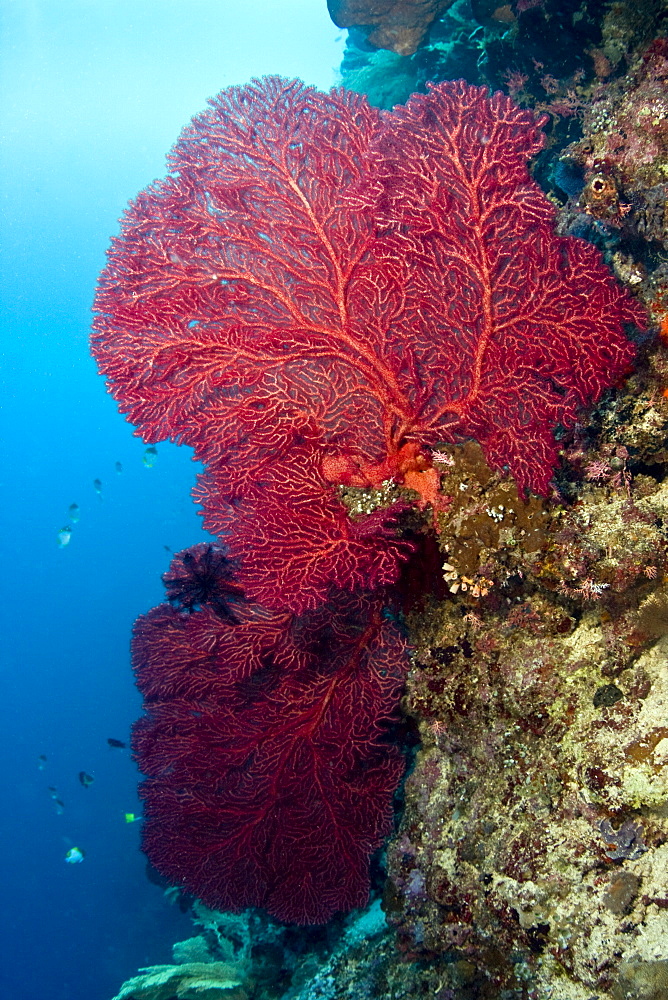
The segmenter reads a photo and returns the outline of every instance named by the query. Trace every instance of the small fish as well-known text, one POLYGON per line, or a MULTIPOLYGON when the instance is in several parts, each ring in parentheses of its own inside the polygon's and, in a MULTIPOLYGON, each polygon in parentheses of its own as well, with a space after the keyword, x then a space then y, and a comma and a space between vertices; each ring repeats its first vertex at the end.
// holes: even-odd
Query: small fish
POLYGON ((95 479, 93 482, 93 486, 95 491, 100 499, 102 499, 102 483, 100 479, 95 479))
POLYGON ((110 748, 120 748, 124 749, 127 745, 126 743, 117 739, 111 738, 107 738, 107 742, 110 748))
POLYGON ((84 860, 85 852, 76 846, 69 849, 65 856, 65 862, 69 864, 75 864, 80 863, 84 860))
POLYGON ((58 791, 56 787, 54 786, 48 786, 48 790, 49 794, 52 799, 56 799, 58 795, 58 791))
POLYGON ((145 467, 149 469, 153 467, 157 459, 157 450, 154 446, 150 446, 146 448, 143 457, 143 463, 145 467))
POLYGON ((39 754, 37 760, 37 766, 39 770, 44 770, 47 762, 47 757, 43 754, 39 754))
POLYGON ((124 814, 126 824, 130 824, 138 821, 144 818, 135 814, 131 812, 124 814))
POLYGON ((56 809, 56 815, 62 815, 64 811, 65 805, 63 801, 59 798, 55 798, 54 801, 56 809))
POLYGON ((120 461, 116 461, 114 466, 116 474, 122 474, 123 469, 122 465, 120 461))
POLYGON ((65 526, 58 531, 57 539, 57 543, 59 548, 65 548, 69 543, 71 538, 72 530, 70 526, 65 526))
POLYGON ((79 523, 80 518, 80 508, 77 503, 73 503, 68 507, 69 521, 73 524, 79 523))
POLYGON ((84 771, 79 771, 79 780, 81 784, 84 788, 88 788, 95 780, 93 776, 84 771))

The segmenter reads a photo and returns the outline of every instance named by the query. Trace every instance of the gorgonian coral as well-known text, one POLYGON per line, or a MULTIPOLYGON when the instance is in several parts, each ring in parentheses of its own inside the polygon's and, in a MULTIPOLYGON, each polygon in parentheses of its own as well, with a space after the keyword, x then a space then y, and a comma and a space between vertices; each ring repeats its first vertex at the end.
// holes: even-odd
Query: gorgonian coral
POLYGON ((279 919, 300 923, 325 922, 333 912, 365 904, 369 891, 368 858, 392 827, 392 795, 404 769, 402 754, 391 742, 388 726, 395 714, 406 668, 405 644, 394 624, 384 615, 382 599, 338 593, 324 606, 297 619, 245 604, 236 611, 236 625, 221 619, 207 605, 189 615, 163 603, 138 620, 134 632, 133 659, 146 713, 134 728, 133 751, 146 779, 141 787, 145 816, 143 846, 154 866, 171 881, 199 897, 211 908, 238 910, 261 905, 279 919))
POLYGON ((134 662, 147 713, 135 729, 133 747, 146 779, 144 848, 161 872, 214 906, 262 905, 282 919, 313 923, 366 900, 368 856, 389 829, 392 797, 404 764, 384 733, 397 701, 406 666, 404 643, 384 604, 386 590, 415 546, 399 529, 412 495, 418 507, 438 504, 439 471, 432 463, 432 445, 476 438, 492 467, 512 472, 521 491, 547 492, 557 455, 554 427, 572 425, 579 410, 625 374, 635 354, 623 324, 643 321, 641 310, 609 274, 596 250, 582 241, 553 234, 553 209, 528 173, 527 162, 544 144, 540 121, 506 97, 458 82, 441 84, 390 113, 377 112, 360 96, 336 90, 327 96, 296 82, 270 78, 224 91, 185 129, 170 157, 168 177, 144 190, 128 209, 99 283, 92 350, 120 407, 148 443, 167 438, 190 445, 206 469, 196 490, 208 529, 225 540, 226 552, 207 545, 180 555, 166 578, 172 604, 155 608, 135 626, 134 662), (375 491, 388 503, 344 506, 350 490, 375 491), (228 558, 240 569, 231 581, 228 558))
POLYGON ((124 216, 121 235, 113 241, 97 297, 92 350, 114 396, 147 442, 168 438, 191 445, 207 470, 198 492, 210 530, 225 536, 231 557, 241 559, 241 581, 252 599, 299 612, 324 600, 331 585, 352 589, 391 583, 410 548, 391 534, 393 511, 366 530, 363 517, 351 521, 337 494, 337 486, 374 486, 391 479, 433 495, 436 475, 427 449, 436 442, 477 438, 491 466, 510 469, 521 488, 545 493, 557 458, 553 427, 571 425, 580 410, 627 371, 635 351, 624 335, 624 323, 642 322, 642 311, 610 275, 595 248, 575 238, 559 238, 553 231, 553 208, 527 172, 527 160, 543 146, 542 122, 504 96, 458 82, 440 84, 390 113, 377 112, 361 96, 341 91, 323 94, 298 82, 270 78, 224 91, 186 128, 170 156, 170 176, 141 193, 124 216))

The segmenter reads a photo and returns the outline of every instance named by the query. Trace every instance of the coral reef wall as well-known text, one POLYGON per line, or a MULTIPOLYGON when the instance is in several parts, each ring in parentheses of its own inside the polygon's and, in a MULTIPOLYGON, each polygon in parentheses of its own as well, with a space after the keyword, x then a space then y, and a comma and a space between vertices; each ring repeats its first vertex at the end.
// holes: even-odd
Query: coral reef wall
MULTIPOLYGON (((407 784, 407 805, 401 829, 390 850, 385 906, 401 947, 411 958, 457 954, 469 963, 477 995, 496 996, 495 989, 512 988, 524 996, 543 996, 558 981, 561 998, 580 997, 582 988, 616 999, 623 977, 657 977, 668 959, 666 764, 668 760, 668 671, 662 590, 653 593, 651 581, 663 575, 667 487, 663 485, 639 498, 633 487, 587 486, 576 506, 531 511, 533 534, 504 512, 518 507, 512 492, 499 501, 501 483, 475 479, 470 462, 456 472, 470 499, 456 516, 470 540, 472 523, 496 520, 500 544, 480 548, 489 594, 475 605, 458 597, 415 619, 418 646, 405 706, 418 719, 423 744, 407 784)), ((633 997, 655 996, 635 985, 633 997)), ((461 565, 461 551, 453 549, 452 563, 461 565)))
POLYGON ((668 995, 668 593, 666 589, 668 373, 663 337, 668 339, 668 28, 666 4, 518 2, 505 5, 457 2, 435 19, 415 53, 375 50, 352 31, 341 71, 343 82, 385 108, 431 81, 457 76, 507 91, 522 105, 549 114, 547 149, 535 160, 534 173, 558 209, 558 231, 583 238, 602 249, 609 267, 642 301, 661 336, 642 343, 635 375, 605 398, 595 412, 561 440, 563 465, 552 498, 520 500, 510 481, 491 474, 475 444, 444 450, 441 489, 454 501, 437 519, 447 597, 408 617, 415 650, 404 706, 419 728, 421 748, 406 784, 406 804, 399 834, 390 846, 384 906, 406 960, 425 962, 403 990, 436 989, 434 996, 657 1000, 668 995))

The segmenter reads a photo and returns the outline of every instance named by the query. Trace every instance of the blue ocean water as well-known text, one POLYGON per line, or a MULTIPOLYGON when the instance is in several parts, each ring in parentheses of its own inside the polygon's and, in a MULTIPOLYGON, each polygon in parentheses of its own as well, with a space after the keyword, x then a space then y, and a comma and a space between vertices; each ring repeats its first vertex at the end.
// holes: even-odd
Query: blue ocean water
POLYGON ((190 935, 192 925, 145 876, 145 861, 138 849, 141 822, 125 823, 125 813, 139 813, 136 770, 127 750, 109 748, 108 737, 126 741, 140 705, 130 672, 128 648, 132 619, 162 599, 161 577, 173 552, 204 537, 189 494, 197 470, 187 450, 161 444, 152 469, 143 464, 145 446, 117 413, 87 351, 90 308, 104 252, 127 200, 164 171, 164 157, 183 125, 221 88, 268 72, 299 77, 326 90, 334 81, 344 42, 328 17, 325 0, 259 0, 253 5, 224 0, 4 0, 0 6, 0 277, 2 573, 0 672, 3 904, 0 913, 0 997, 15 1000, 108 1000, 139 966, 170 961, 172 942, 190 935), (66 852, 75 845, 86 853, 81 864, 66 864, 66 852), (70 526, 70 544, 58 547, 58 533, 70 526), (79 783, 80 770, 95 778, 88 788, 79 783), (70 505, 80 507, 79 521, 72 523, 70 505))

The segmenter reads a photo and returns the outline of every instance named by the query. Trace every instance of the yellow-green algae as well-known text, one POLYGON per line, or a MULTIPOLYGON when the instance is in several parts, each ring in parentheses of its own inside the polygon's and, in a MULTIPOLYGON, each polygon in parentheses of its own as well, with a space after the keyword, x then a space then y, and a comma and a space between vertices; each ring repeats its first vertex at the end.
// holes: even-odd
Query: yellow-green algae
POLYGON ((180 965, 163 965, 153 966, 140 970, 140 974, 127 981, 113 1000, 174 1000, 247 1000, 248 995, 244 989, 237 969, 225 963, 215 962, 206 963, 188 963, 180 965))

